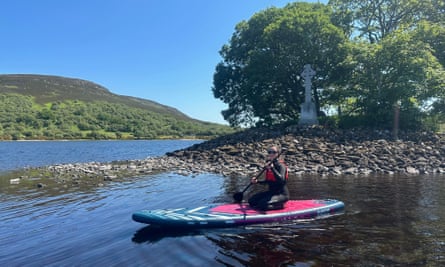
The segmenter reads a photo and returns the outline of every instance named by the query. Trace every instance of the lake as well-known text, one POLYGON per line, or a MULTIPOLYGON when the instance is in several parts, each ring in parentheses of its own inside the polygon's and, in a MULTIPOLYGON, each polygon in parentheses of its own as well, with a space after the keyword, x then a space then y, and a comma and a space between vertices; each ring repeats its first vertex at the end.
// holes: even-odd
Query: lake
POLYGON ((170 151, 187 147, 203 141, 197 140, 140 140, 138 141, 12 141, 0 142, 0 171, 12 170, 24 167, 32 167, 43 166, 62 163, 92 162, 90 161, 105 162, 119 160, 124 160, 141 159, 152 156, 158 156, 170 151))
MULTIPOLYGON (((217 266, 373 266, 377 265, 394 266, 440 266, 445 264, 445 191, 444 176, 437 175, 411 176, 356 176, 338 177, 292 176, 288 182, 292 199, 334 198, 344 201, 346 208, 344 214, 323 219, 270 224, 234 228, 190 231, 160 231, 132 221, 131 214, 136 210, 181 207, 192 207, 213 203, 232 202, 232 194, 247 185, 249 179, 241 177, 224 177, 213 174, 183 176, 172 173, 163 173, 132 178, 120 183, 112 183, 100 188, 86 188, 79 191, 60 194, 37 189, 27 191, 0 189, 0 266, 217 266)), ((65 142, 0 142, 0 170, 5 171, 26 166, 36 166, 59 163, 132 159, 161 155, 166 152, 192 145, 195 141, 69 141, 65 142)))

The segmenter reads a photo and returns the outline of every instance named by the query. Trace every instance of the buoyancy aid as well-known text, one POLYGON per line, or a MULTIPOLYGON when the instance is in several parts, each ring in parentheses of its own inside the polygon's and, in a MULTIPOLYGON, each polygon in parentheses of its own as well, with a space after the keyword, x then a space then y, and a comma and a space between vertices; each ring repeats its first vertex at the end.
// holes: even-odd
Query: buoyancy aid
MULTIPOLYGON (((266 169, 265 174, 265 180, 268 181, 275 182, 276 180, 275 176, 272 170, 273 169, 266 169)), ((284 166, 285 170, 285 181, 289 180, 288 179, 288 169, 284 161, 280 160, 279 162, 284 166)))

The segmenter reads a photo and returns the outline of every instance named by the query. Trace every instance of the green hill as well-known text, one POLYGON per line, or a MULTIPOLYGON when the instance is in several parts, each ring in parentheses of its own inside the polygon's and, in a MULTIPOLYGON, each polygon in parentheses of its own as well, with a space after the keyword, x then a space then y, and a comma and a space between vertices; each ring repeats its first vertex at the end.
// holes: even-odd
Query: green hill
POLYGON ((35 139, 146 139, 173 138, 209 138, 234 131, 227 126, 195 120, 175 109, 149 100, 114 94, 102 86, 85 80, 43 75, 26 75, 0 75, 0 140, 35 139))

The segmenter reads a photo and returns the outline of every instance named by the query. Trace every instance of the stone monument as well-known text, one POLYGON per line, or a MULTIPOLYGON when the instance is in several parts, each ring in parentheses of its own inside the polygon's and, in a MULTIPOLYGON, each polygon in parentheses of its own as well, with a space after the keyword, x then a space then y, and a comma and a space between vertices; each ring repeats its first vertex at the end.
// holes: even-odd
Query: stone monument
POLYGON ((305 94, 305 102, 301 106, 301 111, 299 123, 301 125, 314 125, 318 124, 317 113, 315 104, 312 100, 312 79, 316 72, 311 68, 310 64, 306 64, 302 73, 301 74, 304 80, 305 94))

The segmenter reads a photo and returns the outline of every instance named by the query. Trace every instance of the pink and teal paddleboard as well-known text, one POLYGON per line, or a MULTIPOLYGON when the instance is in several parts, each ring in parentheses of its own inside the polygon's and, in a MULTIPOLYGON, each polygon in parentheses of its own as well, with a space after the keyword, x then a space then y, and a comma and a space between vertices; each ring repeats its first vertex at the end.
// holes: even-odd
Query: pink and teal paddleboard
POLYGON ((286 203, 284 209, 263 212, 252 209, 246 204, 232 204, 205 206, 194 208, 161 209, 155 210, 144 210, 136 212, 132 215, 133 220, 137 222, 164 227, 199 228, 230 227, 253 224, 302 219, 312 219, 337 213, 344 209, 344 203, 340 201, 331 199, 326 199, 322 200, 291 200, 286 203))

